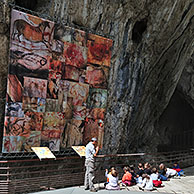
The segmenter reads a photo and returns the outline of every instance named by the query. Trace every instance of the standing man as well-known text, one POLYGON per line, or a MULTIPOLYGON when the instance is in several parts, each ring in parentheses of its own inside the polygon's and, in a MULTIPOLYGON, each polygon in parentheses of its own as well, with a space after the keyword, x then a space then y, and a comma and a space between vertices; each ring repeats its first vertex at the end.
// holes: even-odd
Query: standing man
POLYGON ((93 137, 90 142, 86 145, 85 162, 86 171, 85 174, 85 181, 84 186, 85 184, 85 190, 91 189, 89 190, 92 192, 96 192, 97 190, 95 189, 93 181, 95 177, 94 174, 94 169, 95 167, 94 162, 94 158, 97 154, 99 150, 99 149, 98 145, 95 149, 95 147, 97 144, 97 139, 94 137, 93 137))

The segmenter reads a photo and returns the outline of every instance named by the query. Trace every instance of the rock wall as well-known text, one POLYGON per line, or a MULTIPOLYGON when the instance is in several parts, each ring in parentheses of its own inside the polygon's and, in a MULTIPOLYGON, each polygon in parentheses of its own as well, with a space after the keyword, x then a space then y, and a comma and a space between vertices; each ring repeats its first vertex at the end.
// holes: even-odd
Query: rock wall
MULTIPOLYGON (((7 82, 8 62, 9 50, 9 33, 10 15, 10 8, 6 5, 7 1, 6 0, 4 5, 4 3, 0 3, 0 125, 0 135, 2 138, 3 132, 4 113, 5 107, 6 88, 7 82)), ((2 144, 1 141, 1 137, 0 139, 0 151, 1 149, 2 144)))
POLYGON ((194 56, 193 56, 189 59, 191 60, 188 60, 183 72, 180 78, 179 82, 177 86, 178 90, 184 95, 184 97, 193 108, 194 108, 194 65, 193 67, 194 61, 194 56))
MULTIPOLYGON (((23 0, 14 0, 19 5, 29 8, 55 20, 71 26, 87 29, 102 35, 112 37, 114 41, 112 52, 112 61, 109 82, 109 88, 108 103, 105 128, 104 145, 103 151, 107 153, 145 151, 155 151, 158 144, 159 135, 158 130, 154 126, 167 106, 176 88, 180 78, 183 79, 185 74, 181 76, 183 70, 188 63, 190 64, 194 49, 193 45, 194 41, 194 0, 188 0, 181 1, 175 0, 170 1, 164 0, 103 0, 64 0, 46 1, 36 0, 33 5, 23 0)), ((1 40, 4 44, 1 48, 0 56, 1 94, 1 121, 3 118, 5 92, 8 52, 8 44, 9 40, 7 31, 0 28, 1 40)), ((1 18, 6 27, 9 26, 9 8, 4 9, 1 5, 0 9, 5 11, 1 18)), ((194 94, 188 93, 189 98, 194 94)), ((181 88, 181 81, 179 85, 181 88)))

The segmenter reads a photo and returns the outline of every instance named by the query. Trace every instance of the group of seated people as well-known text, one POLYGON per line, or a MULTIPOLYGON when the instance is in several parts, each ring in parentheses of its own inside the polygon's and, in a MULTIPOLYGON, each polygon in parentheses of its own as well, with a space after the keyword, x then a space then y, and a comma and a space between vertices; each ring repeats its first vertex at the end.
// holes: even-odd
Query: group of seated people
POLYGON ((124 173, 122 177, 122 181, 119 182, 117 170, 113 167, 110 169, 110 173, 106 168, 105 176, 107 177, 107 181, 105 184, 105 188, 108 190, 118 190, 120 189, 120 185, 127 186, 138 185, 139 189, 144 190, 150 191, 154 189, 154 187, 161 187, 162 185, 162 181, 167 181, 172 177, 177 177, 184 176, 184 172, 179 166, 177 163, 174 163, 173 168, 167 168, 162 162, 159 166, 159 170, 155 167, 151 167, 151 166, 147 161, 144 165, 141 163, 138 164, 137 170, 136 172, 133 165, 129 166, 125 166, 123 169, 124 173))

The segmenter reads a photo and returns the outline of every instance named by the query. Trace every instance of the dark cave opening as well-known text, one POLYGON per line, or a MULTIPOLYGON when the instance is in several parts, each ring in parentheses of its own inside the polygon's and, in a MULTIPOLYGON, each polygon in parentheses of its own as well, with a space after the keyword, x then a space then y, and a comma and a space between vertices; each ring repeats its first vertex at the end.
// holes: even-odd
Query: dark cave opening
POLYGON ((192 148, 194 145, 194 110, 190 104, 186 101, 180 92, 176 89, 167 107, 161 116, 157 125, 157 129, 162 137, 166 137, 162 140, 162 142, 158 147, 158 151, 163 151, 180 150, 192 148))
POLYGON ((146 31, 147 27, 147 19, 145 18, 140 21, 137 21, 134 26, 132 30, 132 38, 133 42, 137 43, 137 44, 141 42, 143 33, 146 31))
POLYGON ((35 11, 37 6, 38 0, 24 0, 26 1, 22 0, 15 0, 15 3, 16 5, 26 9, 28 9, 32 11, 35 11))

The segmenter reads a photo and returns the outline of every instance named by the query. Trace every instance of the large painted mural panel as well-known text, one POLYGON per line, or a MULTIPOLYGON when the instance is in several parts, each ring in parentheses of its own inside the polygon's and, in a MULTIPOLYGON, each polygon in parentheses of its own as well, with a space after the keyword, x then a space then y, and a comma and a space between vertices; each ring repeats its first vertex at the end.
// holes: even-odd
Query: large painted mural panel
POLYGON ((111 55, 112 40, 103 37, 65 26, 25 13, 16 10, 12 10, 12 14, 10 34, 10 53, 5 113, 3 140, 3 147, 2 151, 5 153, 18 152, 32 152, 31 147, 42 146, 47 146, 53 151, 58 151, 63 150, 73 145, 83 145, 87 144, 91 137, 96 136, 99 140, 99 145, 102 146, 104 130, 104 126, 98 124, 103 122, 106 110, 108 79, 110 65, 111 55))

